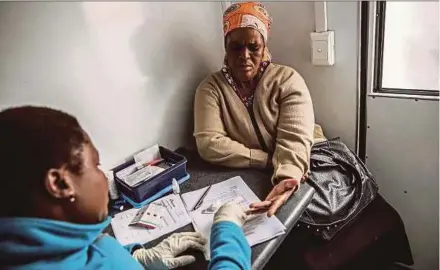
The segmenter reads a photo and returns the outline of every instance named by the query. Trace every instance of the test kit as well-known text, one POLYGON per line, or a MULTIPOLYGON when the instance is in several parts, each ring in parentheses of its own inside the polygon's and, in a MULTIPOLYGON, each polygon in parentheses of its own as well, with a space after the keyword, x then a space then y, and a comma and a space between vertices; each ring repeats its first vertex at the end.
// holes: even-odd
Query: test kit
POLYGON ((190 178, 186 170, 186 165, 187 161, 185 157, 166 148, 161 146, 155 145, 155 146, 142 150, 124 162, 113 169, 113 175, 116 186, 122 198, 136 208, 140 208, 145 205, 159 198, 172 190, 172 184, 173 178, 177 180, 178 184, 181 184, 190 178))

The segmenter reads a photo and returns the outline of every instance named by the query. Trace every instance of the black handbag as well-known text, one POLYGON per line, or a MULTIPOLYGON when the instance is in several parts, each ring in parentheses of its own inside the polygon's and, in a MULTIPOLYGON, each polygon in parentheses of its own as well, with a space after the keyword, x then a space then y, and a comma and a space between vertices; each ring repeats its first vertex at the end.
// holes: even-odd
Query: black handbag
POLYGON ((339 138, 318 143, 313 146, 311 152, 310 165, 310 173, 307 181, 316 191, 310 203, 301 217, 298 226, 303 225, 312 230, 313 233, 325 240, 330 240, 345 226, 359 214, 376 196, 378 192, 378 187, 371 174, 363 163, 339 138))

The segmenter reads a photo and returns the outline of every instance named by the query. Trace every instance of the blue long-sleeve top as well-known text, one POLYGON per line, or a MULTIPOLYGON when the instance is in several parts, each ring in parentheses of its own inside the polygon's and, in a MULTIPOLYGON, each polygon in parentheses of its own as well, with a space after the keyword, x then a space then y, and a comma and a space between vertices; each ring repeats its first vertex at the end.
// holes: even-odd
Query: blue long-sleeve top
POLYGON ((0 218, 0 261, 1 269, 12 269, 16 270, 29 269, 45 269, 49 270, 54 269, 72 270, 83 269, 91 270, 100 269, 115 269, 139 270, 144 268, 130 254, 130 249, 136 247, 133 245, 123 247, 112 237, 102 234, 102 231, 109 225, 111 217, 100 223, 88 225, 71 223, 47 219, 31 218, 0 218))
MULTIPOLYGON (((0 263, 1 269, 21 270, 26 269, 57 269, 70 270, 85 269, 89 270, 104 269, 115 269, 136 270, 144 268, 131 255, 132 249, 142 247, 141 245, 131 245, 123 247, 112 237, 102 234, 103 230, 110 224, 111 218, 97 224, 86 225, 82 224, 76 224, 53 220, 34 218, 0 218, 0 263)), ((209 267, 214 270, 223 269, 250 269, 250 249, 241 228, 230 222, 219 222, 212 227, 211 242, 212 259, 209 267)))
POLYGON ((209 265, 209 270, 246 270, 251 269, 251 250, 241 227, 232 222, 223 221, 213 225, 211 229, 211 237, 210 241, 211 255, 211 261, 209 265))

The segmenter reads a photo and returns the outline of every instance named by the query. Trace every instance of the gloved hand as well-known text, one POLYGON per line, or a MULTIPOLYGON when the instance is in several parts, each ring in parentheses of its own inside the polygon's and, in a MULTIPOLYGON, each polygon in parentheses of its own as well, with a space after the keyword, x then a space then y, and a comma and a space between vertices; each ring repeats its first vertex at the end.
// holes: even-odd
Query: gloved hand
POLYGON ((176 256, 190 248, 196 249, 204 252, 205 248, 204 245, 206 241, 200 233, 190 232, 184 232, 182 233, 176 233, 167 238, 154 247, 149 249, 139 249, 133 252, 133 257, 144 266, 145 269, 171 269, 183 266, 195 262, 195 257, 188 255, 177 257, 176 256))
POLYGON ((214 224, 219 222, 222 221, 230 221, 235 223, 240 227, 242 227, 246 220, 247 215, 246 214, 246 209, 242 206, 241 205, 236 203, 237 202, 229 202, 220 207, 218 211, 215 213, 214 218, 214 224))

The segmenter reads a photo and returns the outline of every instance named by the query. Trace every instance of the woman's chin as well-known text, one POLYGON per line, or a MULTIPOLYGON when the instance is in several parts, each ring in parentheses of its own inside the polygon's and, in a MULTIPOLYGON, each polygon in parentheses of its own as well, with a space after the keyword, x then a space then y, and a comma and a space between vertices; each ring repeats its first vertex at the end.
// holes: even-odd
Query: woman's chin
POLYGON ((253 72, 251 71, 247 71, 249 72, 240 72, 236 77, 240 82, 244 83, 248 82, 252 80, 254 76, 253 77, 253 72))

